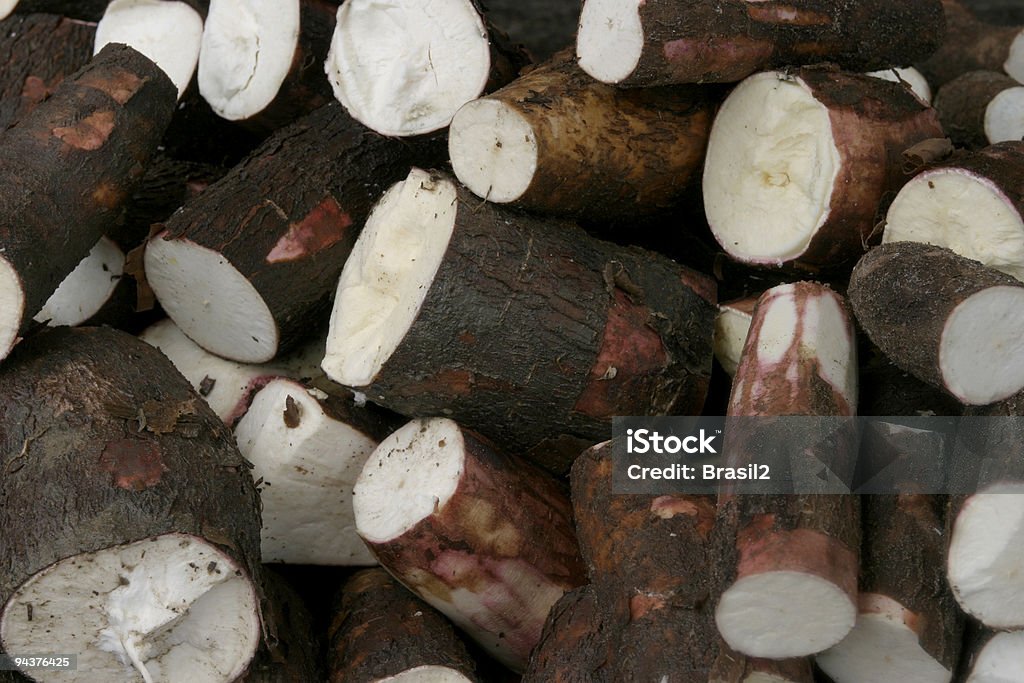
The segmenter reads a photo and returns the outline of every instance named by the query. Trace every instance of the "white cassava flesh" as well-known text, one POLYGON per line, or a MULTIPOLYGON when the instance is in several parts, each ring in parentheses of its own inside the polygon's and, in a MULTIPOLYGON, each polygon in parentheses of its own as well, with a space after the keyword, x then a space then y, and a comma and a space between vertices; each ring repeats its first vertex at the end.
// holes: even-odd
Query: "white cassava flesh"
POLYGON ((218 115, 229 120, 243 120, 258 114, 274 100, 282 84, 292 67, 300 31, 300 0, 211 0, 203 35, 198 71, 198 85, 202 95, 218 115))
POLYGON ((948 683, 952 678, 953 672, 945 668, 921 647, 918 634, 907 624, 917 622, 917 617, 887 596, 876 594, 860 594, 859 599, 860 611, 854 628, 841 643, 817 656, 816 663, 836 683, 864 683, 868 681, 898 681, 902 683, 948 683))
POLYGON ((1024 221, 1009 198, 987 178, 957 168, 942 168, 923 173, 910 180, 896 196, 887 214, 883 238, 884 243, 906 241, 921 242, 943 247, 1024 281, 1024 221))
POLYGON ((643 0, 586 0, 581 11, 577 41, 577 53, 580 67, 598 81, 609 83, 618 83, 631 75, 638 65, 644 45, 644 35, 639 15, 640 7, 644 4, 643 0))
POLYGON ((183 2, 163 0, 113 0, 108 6, 96 29, 95 50, 96 54, 108 43, 121 43, 129 45, 154 61, 168 76, 177 88, 179 99, 192 80, 199 58, 203 29, 203 19, 193 8, 183 2))
POLYGON ((445 667, 429 665, 414 668, 404 672, 378 680, 377 683, 470 683, 470 679, 456 670, 445 667))
POLYGON ((0 21, 10 15, 16 7, 20 0, 0 0, 0 21))
POLYGON ((939 350, 939 365, 946 388, 967 405, 985 405, 1008 398, 1024 388, 1024 288, 1013 286, 998 286, 985 289, 970 296, 957 305, 949 317, 943 330, 939 350))
POLYGON ((984 120, 984 130, 989 143, 994 144, 1007 141, 1018 141, 1024 138, 1024 86, 1019 86, 1006 89, 994 97, 986 109, 984 120))
POLYGON ((764 572, 744 577, 735 582, 721 597, 715 616, 719 631, 729 646, 750 656, 777 659, 804 656, 820 652, 840 642, 850 631, 856 621, 856 608, 847 593, 833 583, 813 574, 788 570, 764 572))
POLYGON ((932 90, 928 82, 921 72, 912 67, 900 67, 878 71, 869 72, 868 75, 885 80, 905 84, 923 101, 930 104, 932 100, 932 90))
POLYGON ((0 358, 5 357, 18 339, 25 305, 25 298, 21 280, 15 268, 0 253, 0 358))
POLYGON ((356 483, 354 493, 354 509, 358 533, 370 543, 384 543, 397 538, 445 506, 455 492, 462 477, 465 457, 464 442, 460 429, 453 421, 445 419, 411 421, 382 441, 367 461, 356 483))
POLYGON ((734 375, 739 364, 740 357, 751 325, 752 313, 732 307, 727 304, 722 304, 716 317, 713 341, 715 357, 730 376, 734 375))
POLYGON ((251 582, 231 559, 202 538, 180 534, 169 534, 124 545, 69 557, 42 570, 19 587, 6 605, 0 629, 4 651, 15 653, 37 652, 43 642, 48 652, 77 653, 77 671, 48 671, 46 680, 56 682, 83 680, 82 672, 87 672, 88 679, 108 683, 160 682, 223 683, 235 680, 247 667, 259 643, 260 629, 257 595, 251 582))
POLYGON ((277 325, 268 307, 252 284, 220 253, 186 240, 178 239, 165 240, 158 236, 148 243, 144 258, 147 280, 163 308, 183 332, 205 349, 215 354, 245 363, 260 363, 269 361, 275 356, 279 342, 277 325))
POLYGON ((47 322, 51 326, 76 326, 87 320, 98 312, 108 300, 122 277, 126 254, 113 242, 105 237, 100 239, 90 252, 62 282, 33 319, 38 322, 47 322))
POLYGON ((947 559, 947 575, 955 597, 964 610, 992 628, 1024 628, 1024 484, 1001 484, 969 497, 960 511, 954 524, 947 559))
POLYGON ((449 132, 449 153, 453 170, 460 181, 477 196, 496 203, 506 203, 518 200, 530 186, 537 168, 538 148, 535 134, 528 120, 512 107, 498 100, 480 99, 464 105, 452 120, 449 132))
POLYGON ((1013 78, 1019 82, 1024 83, 1024 29, 1015 38, 1011 44, 1009 51, 1008 57, 1003 66, 1004 71, 1013 78))
POLYGON ((749 77, 737 86, 723 104, 714 122, 710 136, 703 180, 703 190, 706 213, 715 237, 727 252, 740 260, 753 263, 778 264, 799 257, 808 247, 812 238, 829 216, 831 198, 841 161, 833 136, 829 113, 826 107, 816 100, 802 80, 774 72, 766 72, 749 77))
POLYGON ((429 133, 446 127, 460 106, 482 95, 491 70, 490 41, 483 20, 470 0, 349 0, 339 7, 336 27, 325 68, 335 95, 353 117, 368 127, 384 135, 407 136, 429 133))
POLYGON ((352 499, 353 485, 377 443, 358 430, 325 414, 319 403, 301 384, 278 378, 257 393, 248 411, 235 428, 235 436, 241 453, 253 465, 252 476, 261 483, 260 492, 262 506, 261 561, 297 564, 362 566, 376 564, 376 560, 356 533, 352 499))
POLYGON ((360 387, 370 384, 404 337, 417 316, 442 260, 453 232, 457 208, 455 187, 450 181, 435 179, 423 170, 413 168, 408 177, 392 186, 373 209, 344 267, 339 283, 331 317, 323 368, 328 377, 345 386, 360 387))
POLYGON ((1017 631, 997 634, 988 641, 977 656, 966 683, 1016 683, 1021 680, 1021 673, 1024 669, 1024 632, 1017 631))

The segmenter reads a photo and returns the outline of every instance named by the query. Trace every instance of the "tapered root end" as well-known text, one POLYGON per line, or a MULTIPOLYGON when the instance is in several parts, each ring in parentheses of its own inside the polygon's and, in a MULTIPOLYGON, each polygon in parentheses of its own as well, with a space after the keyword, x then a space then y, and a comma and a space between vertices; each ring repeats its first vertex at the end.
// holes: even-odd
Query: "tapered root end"
POLYGON ((372 543, 384 543, 397 538, 443 507, 454 494, 462 477, 465 459, 465 444, 460 428, 451 420, 438 418, 410 422, 383 441, 369 458, 355 486, 354 505, 356 524, 360 536, 372 543))
POLYGON ((24 583, 6 603, 0 625, 3 649, 8 652, 34 652, 43 641, 52 652, 77 653, 77 670, 89 672, 91 680, 130 683, 138 681, 188 681, 192 683, 226 683, 238 677, 248 665, 260 640, 260 624, 257 595, 250 580, 233 560, 202 539, 192 536, 172 534, 70 557, 43 570, 24 583))
POLYGON ((221 254, 184 239, 166 239, 159 235, 148 243, 145 253, 145 269, 148 282, 165 310, 183 332, 203 348, 219 356, 245 363, 260 363, 270 361, 277 352, 279 337, 277 326, 267 305, 251 283, 221 254))
POLYGON ((618 83, 629 77, 637 67, 644 47, 644 34, 639 13, 644 0, 587 0, 582 8, 577 39, 577 53, 580 67, 598 81, 609 83, 618 83))

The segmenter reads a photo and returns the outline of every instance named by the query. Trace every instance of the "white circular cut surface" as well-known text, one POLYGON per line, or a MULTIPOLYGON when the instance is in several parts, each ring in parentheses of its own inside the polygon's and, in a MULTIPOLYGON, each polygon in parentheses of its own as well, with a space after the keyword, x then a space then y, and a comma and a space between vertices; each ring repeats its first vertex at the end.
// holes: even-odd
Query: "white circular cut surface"
POLYGON ((463 472, 465 456, 464 442, 460 428, 452 420, 438 418, 415 420, 407 424, 383 441, 368 459, 356 483, 354 491, 354 508, 357 531, 368 542, 383 543, 398 537, 444 506, 456 491, 463 472))
POLYGON ((414 668, 404 672, 378 680, 377 683, 470 683, 470 679, 466 678, 462 673, 446 667, 429 665, 414 668))
POLYGON ((300 30, 300 0, 212 0, 203 33, 198 72, 198 85, 202 95, 218 115, 229 120, 243 120, 258 114, 273 101, 292 66, 300 30))
POLYGON ((530 123, 515 109, 497 100, 478 99, 463 106, 452 120, 449 132, 449 153, 453 169, 459 180, 477 196, 496 203, 506 203, 518 200, 531 184, 537 167, 538 153, 536 137, 530 123))
POLYGON ((470 0, 348 0, 339 8, 335 31, 325 68, 336 97, 355 119, 383 135, 408 136, 429 133, 445 127, 463 104, 480 96, 486 86, 491 68, 489 39, 483 20, 470 0))
POLYGON ((897 614, 861 613, 853 629, 841 643, 816 656, 816 663, 836 683, 864 683, 868 681, 890 681, 898 683, 948 683, 952 677, 952 672, 946 669, 922 648, 917 634, 909 628, 897 614))
POLYGON ((160 67, 177 87, 179 98, 190 83, 198 62, 203 31, 203 19, 193 8, 182 2, 163 0, 112 0, 96 28, 95 49, 96 54, 108 43, 121 43, 129 45, 148 57, 160 67))
POLYGON ((107 302, 122 277, 125 260, 125 255, 117 245, 104 236, 80 263, 61 283, 33 319, 38 322, 47 322, 51 326, 75 326, 84 322, 97 313, 107 302))
POLYGON ((714 341, 714 353, 719 362, 730 376, 735 375, 751 324, 751 314, 724 305, 720 307, 715 320, 714 341))
POLYGON ((932 92, 929 84, 923 75, 916 69, 912 67, 896 68, 870 72, 867 75, 893 82, 902 83, 910 87, 913 93, 925 103, 930 104, 932 99, 932 92))
POLYGON ((1019 82, 1024 83, 1024 29, 1017 35, 1011 44, 1007 59, 1003 66, 1006 73, 1019 82))
POLYGON ((45 680, 57 683, 81 680, 85 671, 89 680, 111 683, 180 683, 224 683, 235 680, 246 668, 260 640, 258 604, 253 585, 229 557, 201 538, 179 534, 170 534, 68 558, 47 567, 20 586, 5 606, 0 631, 4 651, 11 653, 76 653, 78 671, 47 671, 45 680))
POLYGON ((639 12, 645 0, 586 0, 581 11, 576 47, 579 66, 596 80, 608 83, 617 83, 629 77, 637 67, 643 50, 644 38, 639 12))
POLYGON ((411 327, 430 288, 450 241, 458 208, 456 188, 450 181, 433 179, 426 171, 412 169, 407 179, 392 186, 373 209, 343 269, 335 298, 322 368, 333 381, 353 388, 370 384, 411 327))
POLYGON ((945 385, 962 402, 968 405, 985 405, 1006 399, 1024 388, 1024 287, 1000 286, 988 288, 972 295, 960 303, 949 316, 941 337, 939 351, 939 365, 945 385))
POLYGON ((259 482, 262 507, 261 558, 263 562, 324 565, 365 566, 378 563, 356 533, 352 499, 353 485, 377 443, 356 429, 327 415, 318 402, 302 385, 290 380, 276 379, 256 394, 250 407, 234 431, 240 453, 253 465, 252 476, 259 482))
POLYGON ((986 109, 984 121, 984 129, 989 142, 993 144, 1008 141, 1020 141, 1024 136, 1024 85, 1004 90, 995 96, 986 109))
POLYGON ((722 594, 715 616, 720 633, 732 649, 750 656, 777 659, 806 656, 820 652, 838 643, 851 631, 856 619, 856 608, 849 596, 834 584, 814 575, 792 571, 776 571, 756 574, 739 579, 722 594))
POLYGON ((271 360, 276 353, 279 341, 276 323, 262 298, 250 282, 219 253, 185 240, 166 240, 158 236, 148 242, 144 260, 147 279, 163 308, 183 332, 208 351, 228 359, 249 363, 259 363, 271 360))
POLYGON ((840 157, 834 142, 828 109, 816 100, 803 82, 776 72, 766 72, 749 77, 733 90, 722 106, 712 126, 703 179, 703 191, 706 214, 716 239, 730 255, 746 263, 779 264, 799 257, 808 247, 813 236, 828 218, 833 187, 840 167, 840 157))
POLYGON ((20 277, 10 262, 0 255, 0 359, 6 357, 18 338, 25 302, 20 277))
POLYGON ((988 641, 978 655, 965 683, 1020 683, 1024 669, 1024 632, 999 633, 988 641))
POLYGON ((954 595, 964 610, 992 628, 1024 628, 1024 485, 1017 484, 988 489, 993 492, 973 495, 966 502, 955 521, 948 551, 947 573, 954 595))
POLYGON ((0 20, 1 20, 9 16, 15 8, 20 0, 0 0, 0 20))
POLYGON ((918 175, 904 186, 895 198, 887 214, 883 243, 905 241, 921 242, 947 248, 965 257, 1024 280, 1024 221, 1009 198, 988 179, 960 169, 937 169, 918 175))

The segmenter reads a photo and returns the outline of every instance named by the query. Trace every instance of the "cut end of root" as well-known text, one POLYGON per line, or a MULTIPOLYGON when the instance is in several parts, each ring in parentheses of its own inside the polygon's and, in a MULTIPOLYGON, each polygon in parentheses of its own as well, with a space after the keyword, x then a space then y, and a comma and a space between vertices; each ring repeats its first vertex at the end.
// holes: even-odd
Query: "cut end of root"
POLYGON ((708 219, 716 239, 728 253, 738 260, 750 263, 779 264, 796 259, 806 251, 812 239, 828 218, 833 189, 840 167, 839 153, 834 141, 829 113, 802 81, 777 72, 766 72, 750 77, 737 86, 723 104, 712 127, 703 180, 704 202, 708 219))
POLYGON ((280 379, 272 381, 256 395, 247 413, 238 423, 235 433, 240 452, 253 466, 252 476, 263 483, 260 493, 262 505, 261 557, 263 562, 302 564, 357 566, 374 565, 376 561, 356 532, 352 502, 353 485, 377 443, 354 428, 327 415, 317 400, 301 385, 289 380, 280 379))
POLYGON ((274 100, 293 65, 300 29, 300 0, 215 0, 210 6, 203 33, 198 73, 198 83, 201 94, 219 116, 231 120, 244 120, 258 114, 274 100))
POLYGON ((38 322, 47 322, 51 326, 75 326, 84 322, 97 313, 109 299, 122 277, 125 260, 125 255, 115 243, 104 236, 93 248, 85 259, 68 275, 34 318, 38 322))
POLYGON ((468 103, 456 113, 449 131, 449 152, 453 169, 459 180, 477 196, 496 203, 508 203, 519 199, 531 185, 537 167, 538 151, 536 138, 531 125, 518 111, 502 102, 485 98, 468 103))
POLYGON ((7 18, 14 10, 20 0, 0 0, 0 20, 7 18))
POLYGON ((836 585, 815 575, 793 571, 770 571, 741 578, 723 593, 716 612, 716 621, 721 634, 731 648, 748 656, 781 659, 815 654, 839 643, 852 630, 856 617, 856 608, 849 595, 836 585))
POLYGON ((417 667, 395 675, 380 679, 377 683, 471 683, 471 679, 456 670, 440 666, 429 665, 417 667))
POLYGON ((996 286, 977 292, 960 303, 948 318, 940 340, 939 365, 945 385, 951 393, 966 405, 986 405, 1008 398, 1024 388, 1024 287, 1010 286, 996 286))
POLYGON ((219 253, 184 239, 166 239, 159 235, 150 240, 145 251, 145 269, 148 282, 165 310, 183 332, 205 349, 222 357, 246 363, 260 363, 269 361, 275 356, 279 343, 277 326, 268 307, 251 283, 219 253))
POLYGON ((1024 136, 1024 85, 1004 90, 995 96, 986 109, 984 121, 984 129, 988 141, 993 144, 1008 141, 1020 141, 1024 136))
POLYGON ((927 80, 921 72, 912 67, 901 68, 897 68, 887 69, 878 71, 870 72, 867 75, 893 82, 902 83, 909 87, 914 94, 925 103, 930 104, 932 100, 932 90, 927 80))
POLYGON ((129 45, 155 62, 168 76, 177 88, 179 99, 190 83, 198 63, 203 32, 203 20, 195 10, 184 2, 157 0, 113 0, 108 6, 96 29, 95 53, 110 43, 121 43, 129 45))
POLYGON ((964 610, 992 628, 1024 628, 1024 484, 1002 486, 971 497, 966 501, 955 522, 947 558, 947 573, 954 595, 964 610))
POLYGON ((909 181, 896 196, 888 212, 883 237, 883 243, 906 241, 926 243, 947 248, 961 255, 1024 281, 1024 221, 1011 200, 990 180, 961 169, 943 168, 921 174, 909 181))
POLYGON ((999 633, 987 642, 977 657, 966 683, 1011 683, 1020 680, 1020 675, 1024 668, 1024 632, 999 633))
POLYGON ((577 36, 577 53, 580 67, 598 81, 609 83, 618 83, 629 77, 638 65, 644 47, 644 33, 639 14, 643 0, 587 0, 582 7, 577 36))
POLYGON ((0 627, 3 648, 8 652, 33 652, 44 641, 52 651, 78 653, 78 668, 95 680, 130 683, 141 680, 222 683, 234 680, 245 670, 259 643, 260 623, 256 593, 250 580, 231 559, 206 541, 192 536, 173 534, 70 557, 41 571, 22 585, 6 603, 0 627))
POLYGON ((413 420, 380 443, 366 463, 355 486, 354 507, 357 530, 369 543, 384 543, 397 538, 446 505, 458 487, 464 469, 465 451, 463 435, 457 424, 448 418, 413 420))
POLYGON ((10 352, 18 338, 25 306, 24 293, 19 275, 13 266, 0 254, 0 359, 5 358, 10 352))
POLYGON ((1024 30, 1017 34, 1012 42, 1008 53, 1008 57, 1003 66, 1005 72, 1019 82, 1024 83, 1024 30))
POLYGON ((384 135, 407 136, 429 133, 445 127, 462 105, 480 96, 488 81, 490 70, 490 42, 483 20, 470 0, 415 0, 404 2, 396 0, 348 0, 339 8, 336 27, 325 68, 336 97, 356 120, 384 135))
MULTIPOLYGON (((862 611, 853 629, 841 643, 817 656, 817 664, 836 683, 858 683, 862 681, 899 681, 903 683, 949 683, 953 675, 921 647, 919 635, 905 623, 905 611, 898 605, 892 602, 893 610, 862 611)), ((888 603, 893 601, 881 598, 888 603)))
POLYGON ((714 342, 714 349, 715 357, 730 376, 735 375, 751 324, 751 313, 732 308, 727 305, 721 305, 715 321, 714 342))
POLYGON ((416 318, 435 277, 453 232, 457 209, 457 190, 451 181, 435 178, 425 171, 414 168, 406 179, 392 186, 373 209, 342 272, 332 312, 323 369, 332 380, 352 388, 369 385, 396 349, 416 318))

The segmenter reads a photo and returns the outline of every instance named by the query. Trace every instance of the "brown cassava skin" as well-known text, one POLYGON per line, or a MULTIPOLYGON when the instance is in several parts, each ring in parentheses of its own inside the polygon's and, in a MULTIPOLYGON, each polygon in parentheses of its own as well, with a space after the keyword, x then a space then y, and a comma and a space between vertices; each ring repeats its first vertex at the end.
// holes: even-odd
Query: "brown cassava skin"
POLYGON ((875 611, 876 596, 887 598, 904 608, 903 623, 917 635, 920 646, 943 667, 952 672, 958 661, 963 632, 963 619, 946 581, 945 562, 947 539, 945 516, 946 498, 941 496, 913 494, 868 496, 863 498, 864 540, 861 562, 860 595, 860 613, 875 611))
POLYGON ((947 391, 939 365, 939 349, 943 332, 954 309, 970 296, 992 287, 1021 287, 1021 282, 1006 274, 987 268, 980 263, 960 256, 945 248, 913 242, 896 242, 878 246, 866 254, 854 268, 849 287, 850 302, 859 323, 871 339, 896 365, 931 385, 947 391))
POLYGON ((830 61, 854 71, 870 71, 906 65, 929 56, 937 47, 945 30, 940 0, 917 0, 905 3, 886 0, 864 0, 852 3, 835 0, 794 0, 786 3, 731 0, 709 3, 698 0, 647 0, 639 10, 645 45, 635 70, 618 84, 625 87, 708 82, 734 82, 761 70, 830 61))
POLYGON ((246 673, 238 679, 236 683, 307 683, 324 680, 321 661, 321 646, 319 634, 315 633, 313 619, 302 599, 283 576, 265 566, 264 571, 266 599, 264 613, 273 637, 258 650, 246 673))
POLYGON ((567 599, 554 610, 543 640, 534 654, 525 681, 628 681, 706 682, 718 649, 711 607, 718 589, 718 565, 727 560, 732 548, 716 533, 714 497, 706 496, 613 495, 612 490, 612 442, 606 442, 585 451, 574 463, 571 476, 573 505, 581 551, 586 562, 591 583, 577 597, 567 599))
POLYGON ((938 48, 931 56, 916 63, 916 67, 935 90, 964 73, 977 70, 1002 71, 1009 54, 1009 50, 1013 41, 1022 31, 1022 26, 998 26, 979 21, 972 11, 959 0, 942 0, 947 27, 945 36, 938 48))
POLYGON ((325 317, 343 266, 374 203, 387 186, 407 174, 410 164, 436 157, 432 145, 417 146, 378 136, 348 116, 338 103, 331 103, 274 134, 245 160, 176 213, 164 224, 165 229, 151 239, 186 240, 219 253, 253 284, 278 323, 278 354, 306 337, 311 320, 325 317))
POLYGON ((160 351, 123 332, 104 328, 61 328, 42 332, 22 342, 0 369, 0 507, 0 572, 0 604, 5 604, 21 583, 55 562, 84 553, 171 533, 200 537, 233 559, 258 587, 261 581, 259 499, 247 464, 240 454, 229 431, 160 351))
POLYGON ((467 681, 476 681, 475 665, 449 622, 431 607, 411 593, 381 568, 362 570, 351 577, 338 597, 328 633, 328 663, 330 683, 371 683, 423 666, 445 667, 463 675, 467 681))
POLYGON ((566 223, 536 218, 481 201, 459 185, 455 225, 449 245, 414 323, 370 384, 359 389, 376 402, 407 416, 443 414, 562 474, 581 449, 606 437, 614 415, 699 414, 704 401, 711 369, 715 284, 710 278, 653 253, 603 242, 566 223), (567 452, 558 447, 562 441, 570 445, 567 452))
POLYGON ((717 99, 707 90, 675 88, 624 90, 596 82, 579 68, 569 52, 562 52, 551 60, 483 99, 498 101, 527 121, 537 142, 537 166, 529 187, 513 204, 537 212, 575 217, 585 220, 616 220, 667 210, 680 203, 695 186, 699 178, 717 99))
POLYGON ((84 66, 92 58, 96 24, 82 22, 55 15, 35 14, 31 15, 13 15, 0 22, 0 64, 4 65, 0 82, 0 131, 8 128, 31 111, 55 90, 64 79, 84 66))
POLYGON ((733 651, 723 642, 720 646, 720 652, 708 679, 708 683, 746 683, 750 681, 762 681, 767 677, 773 683, 814 683, 814 677, 811 662, 806 658, 775 660, 752 658, 733 651))
POLYGON ((1004 73, 992 71, 972 71, 961 75, 942 86, 938 91, 934 99, 933 106, 938 112, 944 130, 956 146, 974 149, 982 148, 989 144, 985 129, 985 117, 988 106, 998 94, 1010 88, 1021 87, 1019 83, 1004 73))
POLYGON ((539 639, 548 611, 564 592, 584 583, 584 570, 572 525, 572 509, 561 482, 526 462, 501 453, 483 439, 463 429, 465 460, 462 475, 453 496, 441 507, 400 536, 380 542, 363 538, 382 566, 416 594, 444 614, 513 670, 522 671, 539 639), (456 591, 462 604, 452 602, 456 591))
MULTIPOLYGON (((0 178, 5 189, 0 195, 0 249, 20 278, 24 301, 21 314, 23 328, 116 219, 143 173, 172 115, 177 91, 164 73, 152 61, 130 48, 112 45, 103 49, 84 69, 64 80, 52 96, 0 136, 0 146, 6 151, 0 161, 0 178), (46 258, 39 258, 39 243, 47 244, 46 258)), ((0 359, 11 349, 0 348, 0 359)))
POLYGON ((864 253, 864 247, 891 200, 909 178, 903 169, 903 151, 924 140, 945 137, 936 111, 920 100, 905 86, 861 74, 840 72, 828 67, 809 67, 794 71, 792 76, 803 82, 817 100, 828 109, 835 146, 839 153, 839 166, 830 199, 828 217, 814 235, 805 251, 796 259, 798 265, 825 268, 839 268, 864 253))

